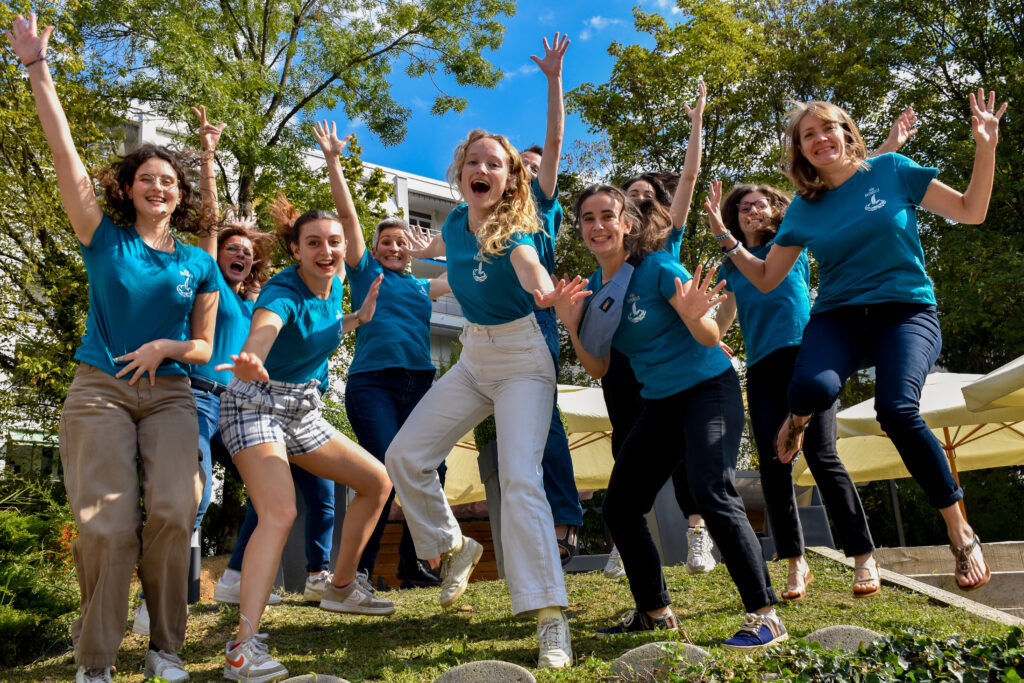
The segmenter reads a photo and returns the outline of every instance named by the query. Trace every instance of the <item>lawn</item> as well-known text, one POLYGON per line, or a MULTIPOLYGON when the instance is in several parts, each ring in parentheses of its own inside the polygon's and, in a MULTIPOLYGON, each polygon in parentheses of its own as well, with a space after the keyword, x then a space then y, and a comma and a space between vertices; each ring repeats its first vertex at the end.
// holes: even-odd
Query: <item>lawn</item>
MULTIPOLYGON (((260 630, 270 633, 270 651, 295 675, 311 672, 334 675, 354 682, 364 680, 430 682, 450 667, 472 660, 501 659, 532 669, 536 663, 535 619, 512 617, 504 582, 472 583, 456 611, 442 612, 437 603, 437 590, 393 591, 385 594, 396 603, 397 611, 389 617, 368 617, 328 613, 289 594, 280 606, 268 608, 260 630)), ((885 586, 880 596, 855 601, 850 592, 852 570, 827 560, 809 555, 816 580, 810 587, 807 599, 778 607, 791 636, 798 637, 830 624, 854 624, 888 634, 912 628, 933 637, 1003 635, 1008 629, 902 589, 885 586)), ((538 681, 597 681, 607 672, 610 661, 627 650, 650 641, 667 639, 663 632, 600 641, 592 635, 597 629, 609 625, 632 604, 626 580, 611 581, 597 574, 567 576, 576 667, 564 672, 537 672, 538 681)), ((741 602, 724 566, 707 575, 691 576, 678 567, 665 570, 681 630, 675 637, 710 650, 735 632, 742 621, 741 602)), ((204 602, 192 606, 186 642, 182 655, 194 681, 222 680, 223 648, 238 619, 236 607, 204 602)), ((71 654, 66 654, 2 673, 3 681, 60 681, 75 677, 71 654)), ((147 638, 128 633, 119 654, 116 681, 141 681, 147 638)), ((779 589, 785 583, 785 562, 769 564, 774 585, 779 589)))

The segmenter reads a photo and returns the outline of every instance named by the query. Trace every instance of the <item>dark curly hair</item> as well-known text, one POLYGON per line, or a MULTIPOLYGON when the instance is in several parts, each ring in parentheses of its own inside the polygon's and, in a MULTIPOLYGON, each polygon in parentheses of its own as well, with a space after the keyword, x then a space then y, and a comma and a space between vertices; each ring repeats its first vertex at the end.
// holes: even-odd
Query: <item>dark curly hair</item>
POLYGON ((723 222, 732 235, 745 247, 749 247, 745 236, 739 226, 739 213, 738 206, 742 198, 748 194, 754 192, 762 193, 767 199, 772 209, 772 215, 769 227, 765 229, 766 233, 774 237, 791 201, 790 196, 778 189, 766 184, 742 184, 734 187, 722 202, 721 209, 723 222))
POLYGON ((139 167, 150 159, 157 158, 167 162, 173 169, 177 178, 179 196, 177 205, 171 216, 170 224, 173 229, 191 234, 208 234, 214 222, 211 216, 201 210, 199 193, 190 182, 190 171, 196 167, 197 158, 192 154, 171 149, 167 147, 146 143, 139 146, 119 158, 98 174, 100 184, 104 191, 106 210, 116 225, 134 225, 136 218, 135 202, 126 194, 126 188, 133 184, 139 167))

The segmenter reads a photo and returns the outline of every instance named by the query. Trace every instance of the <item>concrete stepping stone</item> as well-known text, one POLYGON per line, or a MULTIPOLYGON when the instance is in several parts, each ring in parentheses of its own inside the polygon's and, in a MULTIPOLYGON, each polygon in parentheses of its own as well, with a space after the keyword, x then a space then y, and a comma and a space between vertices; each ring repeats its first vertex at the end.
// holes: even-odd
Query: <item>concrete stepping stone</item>
POLYGON ((646 644, 628 651, 614 660, 610 668, 613 680, 631 682, 654 681, 656 672, 671 658, 666 651, 666 646, 677 647, 679 651, 688 661, 697 662, 709 656, 708 652, 696 646, 685 643, 676 643, 672 641, 661 641, 646 644))
POLYGON ((448 670, 436 679, 435 683, 536 683, 536 679, 531 672, 520 666, 507 662, 496 660, 482 660, 466 663, 448 670))
POLYGON ((858 650, 862 642, 866 645, 870 645, 874 639, 881 638, 882 634, 863 627, 851 625, 836 625, 819 629, 805 636, 804 640, 808 642, 819 642, 824 650, 843 650, 852 652, 858 650))
POLYGON ((321 675, 312 673, 302 675, 288 678, 280 683, 349 683, 347 680, 328 675, 321 675))

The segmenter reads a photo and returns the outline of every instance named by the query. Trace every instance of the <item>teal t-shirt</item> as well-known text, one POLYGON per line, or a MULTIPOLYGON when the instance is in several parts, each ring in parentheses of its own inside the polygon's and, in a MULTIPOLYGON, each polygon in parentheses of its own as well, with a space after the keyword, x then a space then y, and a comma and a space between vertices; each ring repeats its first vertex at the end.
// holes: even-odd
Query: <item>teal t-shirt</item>
POLYGON ((672 254, 675 259, 679 260, 682 238, 685 231, 685 226, 677 228, 673 228, 669 235, 663 248, 665 250, 672 254))
POLYGON ((774 242, 780 246, 801 246, 810 250, 818 264, 820 277, 817 297, 813 307, 815 313, 846 305, 865 305, 889 302, 936 304, 932 283, 925 271, 924 257, 917 228, 916 209, 938 171, 922 166, 899 154, 885 154, 869 160, 870 169, 860 171, 816 201, 807 201, 798 196, 789 207, 774 242))
MULTIPOLYGON (((176 241, 174 252, 163 252, 151 248, 140 237, 133 226, 117 226, 105 213, 88 246, 79 244, 89 283, 89 308, 85 333, 75 355, 76 359, 114 375, 128 364, 113 359, 134 351, 146 343, 157 339, 190 340, 189 317, 197 294, 217 291, 217 264, 205 251, 176 241)), ((157 369, 157 375, 187 374, 189 365, 166 358, 157 369)))
MULTIPOLYGON (((642 385, 641 396, 650 399, 666 398, 719 375, 731 367, 730 362, 718 346, 707 348, 696 341, 669 301, 675 293, 675 277, 685 282, 693 278, 669 251, 661 250, 649 255, 635 267, 624 301, 621 320, 612 341, 612 346, 628 357, 637 379, 642 385)), ((599 268, 590 278, 588 289, 596 293, 602 282, 602 274, 599 268)))
POLYGON ((513 321, 532 314, 534 302, 533 293, 527 293, 520 284, 511 262, 511 252, 520 245, 536 248, 532 235, 517 233, 512 236, 509 248, 500 256, 489 257, 490 262, 486 262, 480 254, 477 237, 468 230, 468 206, 461 204, 450 212, 442 228, 442 236, 445 241, 448 279, 453 293, 458 301, 467 320, 478 325, 495 325, 513 321))
POLYGON ((255 305, 256 309, 264 308, 277 314, 284 323, 264 363, 271 380, 293 383, 304 383, 314 379, 319 380, 321 393, 328 389, 328 359, 340 344, 343 334, 343 282, 335 275, 329 297, 323 300, 313 294, 299 276, 297 266, 291 266, 277 274, 264 285, 255 305))
POLYGON ((215 367, 220 364, 231 363, 230 356, 240 352, 248 336, 254 305, 254 301, 246 301, 230 288, 218 266, 217 275, 219 296, 213 352, 210 361, 204 365, 191 367, 190 373, 226 385, 234 375, 228 370, 216 372, 215 367))
POLYGON ((358 327, 354 356, 349 371, 349 375, 389 368, 401 368, 411 370, 434 370, 430 357, 430 320, 432 308, 429 296, 429 280, 415 277, 408 273, 400 273, 384 268, 366 248, 360 263, 354 268, 346 267, 351 289, 351 302, 353 310, 357 310, 362 304, 371 286, 378 276, 383 273, 374 316, 370 321, 358 327))
POLYGON ((533 240, 541 263, 549 274, 555 274, 555 244, 563 217, 563 212, 558 197, 558 189, 556 184, 554 196, 549 198, 545 196, 539 185, 539 181, 535 178, 530 188, 535 202, 543 231, 532 235, 533 240))
MULTIPOLYGON (((718 280, 726 280, 725 289, 735 297, 738 318, 746 346, 746 362, 749 367, 777 349, 800 344, 803 331, 810 316, 810 271, 806 251, 801 253, 794 266, 780 285, 766 293, 762 292, 745 277, 728 258, 722 265, 718 274, 718 280)), ((772 241, 750 249, 750 253, 763 260, 771 247, 772 241)))

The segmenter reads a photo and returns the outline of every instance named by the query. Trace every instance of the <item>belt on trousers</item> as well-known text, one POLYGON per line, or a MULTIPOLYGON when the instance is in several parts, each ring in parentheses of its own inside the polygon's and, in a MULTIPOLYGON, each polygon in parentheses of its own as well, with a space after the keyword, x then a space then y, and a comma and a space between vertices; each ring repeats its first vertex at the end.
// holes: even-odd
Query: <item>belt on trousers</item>
POLYGON ((219 397, 226 391, 227 386, 218 382, 210 380, 201 376, 190 376, 190 382, 192 387, 201 391, 205 391, 213 394, 219 397))

